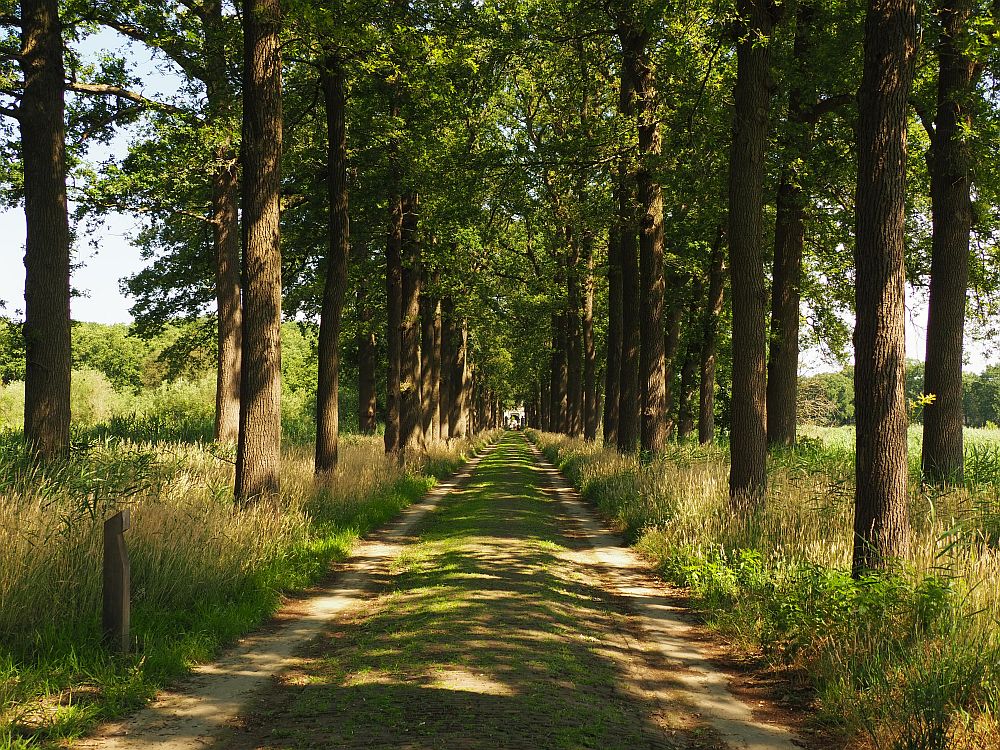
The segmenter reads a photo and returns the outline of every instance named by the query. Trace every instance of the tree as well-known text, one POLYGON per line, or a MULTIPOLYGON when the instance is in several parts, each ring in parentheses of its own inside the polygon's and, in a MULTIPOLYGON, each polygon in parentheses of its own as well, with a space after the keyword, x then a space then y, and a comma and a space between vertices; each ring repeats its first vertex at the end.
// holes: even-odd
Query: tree
POLYGON ((936 10, 941 27, 937 50, 939 66, 936 117, 927 130, 931 140, 930 166, 933 231, 924 392, 935 398, 924 406, 921 462, 924 475, 929 480, 961 483, 963 474, 963 412, 962 369, 965 314, 969 275, 969 249, 972 218, 970 150, 966 141, 972 122, 973 100, 981 68, 967 51, 970 20, 974 4, 971 0, 945 0, 937 3, 936 10))
POLYGON ((338 456, 339 420, 339 384, 341 319, 347 283, 350 243, 349 220, 349 199, 347 183, 346 78, 343 61, 333 54, 327 56, 320 74, 326 110, 327 125, 329 218, 329 251, 326 261, 326 273, 319 333, 315 470, 317 474, 327 473, 336 468, 338 456))
POLYGON ((800 0, 796 8, 793 53, 793 76, 789 91, 788 130, 783 147, 783 158, 776 199, 776 212, 771 300, 770 337, 768 352, 766 383, 766 435, 768 445, 794 445, 796 436, 796 392, 798 380, 799 334, 802 258, 805 235, 805 212, 807 196, 802 184, 801 166, 808 160, 811 143, 810 104, 810 91, 807 83, 810 66, 815 65, 814 25, 816 13, 811 0, 800 0))
POLYGON ((665 289, 663 266, 664 241, 663 230, 663 203, 661 187, 654 175, 654 161, 660 154, 661 145, 656 108, 656 96, 654 72, 647 48, 650 32, 634 14, 626 12, 618 20, 618 34, 623 48, 624 62, 634 93, 638 138, 639 160, 635 175, 640 213, 640 351, 641 428, 640 439, 642 450, 649 454, 662 452, 666 441, 666 386, 664 372, 663 312, 665 289))
POLYGON ((619 405, 621 378, 622 340, 622 314, 623 310, 622 287, 622 268, 620 254, 621 231, 613 225, 609 234, 607 279, 608 285, 608 301, 603 426, 603 441, 605 446, 613 446, 617 444, 620 412, 619 405))
POLYGON ((422 421, 421 392, 421 340, 420 302, 422 279, 421 252, 418 230, 419 196, 414 193, 407 193, 402 200, 403 219, 402 224, 402 283, 400 385, 400 420, 399 453, 401 461, 406 450, 423 451, 425 446, 422 421))
POLYGON ((904 238, 907 104, 912 83, 916 36, 916 3, 912 0, 869 0, 865 24, 864 69, 859 95, 857 213, 855 258, 856 274, 855 379, 856 417, 856 475, 853 568, 855 577, 869 570, 885 568, 904 553, 908 545, 906 407, 904 392, 905 362, 904 327, 904 238))
MULTIPOLYGON (((215 439, 226 444, 237 441, 240 401, 241 316, 238 139, 234 129, 239 92, 232 82, 232 68, 236 52, 235 16, 225 12, 223 2, 212 0, 186 4, 180 11, 155 3, 111 0, 89 4, 86 17, 167 57, 186 78, 189 87, 202 86, 205 94, 179 106, 150 99, 118 87, 91 85, 90 94, 116 96, 158 119, 147 142, 132 143, 129 156, 120 167, 104 167, 106 187, 92 186, 90 199, 93 211, 140 209, 150 220, 150 227, 138 237, 147 250, 158 244, 170 248, 168 255, 126 282, 137 301, 132 310, 144 334, 153 335, 181 309, 190 317, 200 314, 205 295, 200 287, 210 280, 217 313, 217 374, 215 439), (198 238, 206 223, 211 229, 212 263, 189 257, 202 252, 198 238)), ((74 85, 74 89, 87 91, 89 87, 74 85)))
POLYGON ((392 190, 389 200, 389 227, 386 248, 387 336, 387 356, 386 425, 384 437, 386 453, 395 453, 401 451, 400 404, 401 360, 402 346, 401 342, 403 305, 402 266, 403 202, 398 192, 392 190))
POLYGON ((767 45, 772 26, 770 0, 741 0, 738 4, 741 32, 737 50, 737 74, 729 182, 729 239, 733 316, 733 343, 730 495, 734 503, 752 508, 763 503, 766 490, 766 463, 765 398, 766 382, 765 289, 763 269, 763 184, 768 123, 770 57, 767 45))
POLYGON ((711 250, 708 285, 708 295, 704 312, 700 366, 699 407, 698 426, 699 444, 711 443, 715 437, 715 396, 716 380, 715 376, 717 356, 719 319, 723 304, 724 286, 724 230, 720 224, 711 250))
POLYGON ((243 89, 244 99, 241 163, 243 167, 242 213, 243 221, 242 258, 243 320, 240 425, 237 453, 235 495, 240 504, 278 492, 281 443, 281 311, 282 307, 280 218, 282 135, 282 91, 280 43, 281 9, 279 0, 249 0, 243 11, 244 49, 243 89))
MULTIPOLYGON (((639 292, 638 234, 633 211, 634 189, 630 184, 627 155, 621 154, 619 160, 617 190, 619 245, 619 260, 621 269, 622 305, 622 343, 618 435, 618 449, 625 454, 635 451, 640 435, 639 402, 640 297, 639 292)), ((629 119, 633 114, 633 88, 628 67, 622 63, 619 112, 629 119)))
POLYGON ((27 231, 25 249, 25 318, 23 327, 26 349, 24 431, 27 444, 42 457, 49 460, 65 455, 69 448, 71 358, 70 303, 70 242, 67 209, 64 107, 64 76, 62 31, 57 0, 21 0, 21 11, 23 91, 15 116, 20 126, 23 163, 24 202, 27 231))

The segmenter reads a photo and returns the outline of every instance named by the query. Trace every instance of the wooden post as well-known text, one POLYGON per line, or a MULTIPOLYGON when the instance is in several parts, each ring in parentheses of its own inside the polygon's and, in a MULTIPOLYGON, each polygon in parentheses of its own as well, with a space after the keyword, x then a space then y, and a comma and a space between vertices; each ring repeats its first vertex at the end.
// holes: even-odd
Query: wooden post
POLYGON ((104 526, 103 597, 103 641, 111 650, 126 654, 129 650, 130 632, 130 561, 123 533, 130 528, 130 514, 127 508, 106 520, 104 526))

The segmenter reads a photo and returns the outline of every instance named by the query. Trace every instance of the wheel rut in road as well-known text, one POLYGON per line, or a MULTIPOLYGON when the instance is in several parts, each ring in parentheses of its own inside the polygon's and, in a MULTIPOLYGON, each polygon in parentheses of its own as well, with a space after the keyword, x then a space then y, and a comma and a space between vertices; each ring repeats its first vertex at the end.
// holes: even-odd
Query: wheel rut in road
POLYGON ((378 595, 339 619, 228 728, 212 747, 240 749, 347 748, 599 748, 603 750, 653 748, 794 748, 789 732, 754 721, 749 708, 725 691, 726 678, 714 670, 671 621, 642 565, 603 530, 585 507, 518 434, 509 434, 462 488, 452 491, 420 524, 418 541, 406 547, 393 563, 378 595))

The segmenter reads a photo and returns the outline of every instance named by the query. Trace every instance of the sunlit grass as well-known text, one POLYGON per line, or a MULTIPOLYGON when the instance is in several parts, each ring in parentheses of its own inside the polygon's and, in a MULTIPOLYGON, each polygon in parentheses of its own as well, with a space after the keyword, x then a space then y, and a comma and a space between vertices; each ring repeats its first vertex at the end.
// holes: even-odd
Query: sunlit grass
POLYGON ((345 558, 358 536, 385 522, 484 444, 486 436, 436 447, 430 460, 414 457, 403 466, 384 454, 381 437, 346 436, 342 441, 338 471, 318 482, 313 473, 312 446, 291 445, 284 448, 280 499, 237 510, 232 502, 233 449, 204 443, 130 441, 112 437, 79 439, 68 462, 43 467, 24 454, 18 434, 9 433, 0 445, 0 748, 34 746, 77 735, 94 723, 146 700, 159 685, 265 620, 280 605, 282 593, 307 586, 324 573, 332 560, 345 558), (102 521, 122 507, 130 508, 133 524, 126 536, 132 563, 134 651, 127 657, 110 657, 100 644, 102 521))
MULTIPOLYGON (((816 691, 817 721, 881 748, 945 748, 998 746, 997 717, 1000 706, 1000 632, 1000 490, 990 483, 947 491, 922 488, 914 481, 911 494, 912 552, 903 570, 892 576, 853 581, 849 575, 853 528, 853 450, 844 442, 807 440, 801 448, 774 455, 769 469, 770 487, 765 509, 750 517, 735 516, 728 501, 728 457, 723 450, 686 445, 670 447, 666 455, 645 466, 633 457, 560 436, 541 434, 534 438, 591 501, 676 583, 689 587, 708 618, 738 643, 808 675, 816 691)), ((988 445, 992 435, 970 445, 988 445)))

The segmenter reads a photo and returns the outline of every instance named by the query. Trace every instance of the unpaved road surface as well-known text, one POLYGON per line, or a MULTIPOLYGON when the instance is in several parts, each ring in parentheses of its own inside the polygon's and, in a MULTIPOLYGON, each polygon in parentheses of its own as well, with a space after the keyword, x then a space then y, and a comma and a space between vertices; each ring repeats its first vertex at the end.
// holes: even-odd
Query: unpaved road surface
POLYGON ((727 688, 728 678, 712 666, 646 566, 603 527, 562 478, 520 436, 513 433, 460 477, 405 513, 398 523, 364 544, 335 584, 272 632, 246 641, 221 662, 198 670, 194 678, 130 719, 81 744, 95 748, 212 748, 292 750, 302 748, 488 748, 637 750, 641 748, 735 748, 789 750, 799 746, 789 730, 761 722, 727 688))

